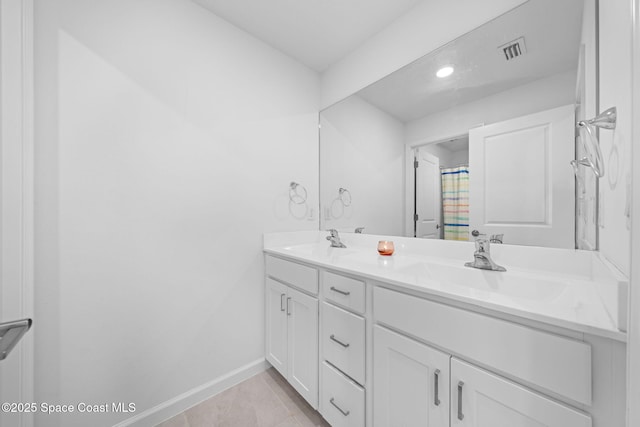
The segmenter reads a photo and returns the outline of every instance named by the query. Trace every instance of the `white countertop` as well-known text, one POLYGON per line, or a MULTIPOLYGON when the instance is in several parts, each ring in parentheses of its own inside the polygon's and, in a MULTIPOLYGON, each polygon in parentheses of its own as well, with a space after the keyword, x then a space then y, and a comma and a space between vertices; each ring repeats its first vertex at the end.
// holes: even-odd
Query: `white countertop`
POLYGON ((326 240, 324 232, 265 233, 264 248, 265 253, 293 259, 325 268, 383 282, 429 296, 435 296, 476 306, 486 309, 581 332, 626 341, 626 334, 617 327, 626 325, 626 296, 628 281, 596 252, 503 245, 491 245, 491 253, 495 262, 507 268, 506 272, 488 271, 464 267, 464 262, 473 260, 474 243, 464 242, 453 242, 345 233, 340 236, 348 248, 331 248, 326 240), (396 252, 391 256, 380 256, 376 249, 378 240, 391 240, 395 242, 396 252))

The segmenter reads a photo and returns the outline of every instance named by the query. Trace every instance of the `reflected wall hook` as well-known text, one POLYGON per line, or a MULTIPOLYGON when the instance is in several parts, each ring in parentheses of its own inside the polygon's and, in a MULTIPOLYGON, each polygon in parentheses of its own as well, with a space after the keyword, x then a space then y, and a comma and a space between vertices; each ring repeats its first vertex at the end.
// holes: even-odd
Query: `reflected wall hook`
POLYGON ((351 194, 347 189, 343 188, 339 188, 339 198, 343 205, 346 207, 350 206, 352 201, 351 194))
POLYGON ((589 137, 587 142, 582 137, 580 139, 585 150, 586 156, 578 160, 573 160, 570 162, 577 177, 578 165, 582 165, 590 168, 598 178, 604 177, 604 163, 600 145, 595 133, 596 128, 613 130, 616 126, 617 116, 617 111, 616 107, 611 107, 592 119, 577 122, 578 129, 584 128, 589 137))
POLYGON ((290 201, 296 204, 302 204, 306 203, 307 197, 307 191, 305 187, 300 184, 295 182, 291 182, 289 190, 289 197, 290 201))

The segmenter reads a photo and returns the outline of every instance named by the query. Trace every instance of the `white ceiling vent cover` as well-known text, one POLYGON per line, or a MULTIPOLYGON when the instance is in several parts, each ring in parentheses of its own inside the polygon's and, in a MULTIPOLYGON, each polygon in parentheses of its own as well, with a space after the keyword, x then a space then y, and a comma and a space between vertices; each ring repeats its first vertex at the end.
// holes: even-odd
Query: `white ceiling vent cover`
POLYGON ((506 60, 509 61, 514 59, 525 54, 526 50, 525 42, 523 36, 517 39, 503 45, 498 48, 504 55, 506 60))

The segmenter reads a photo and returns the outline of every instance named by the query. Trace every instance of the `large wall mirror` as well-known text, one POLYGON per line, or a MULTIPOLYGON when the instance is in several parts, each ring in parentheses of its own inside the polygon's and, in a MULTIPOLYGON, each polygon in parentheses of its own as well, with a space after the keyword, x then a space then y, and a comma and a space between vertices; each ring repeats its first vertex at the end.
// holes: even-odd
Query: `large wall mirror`
POLYGON ((580 167, 575 173, 570 162, 579 156, 581 148, 575 122, 597 112, 596 69, 597 65, 596 0, 531 0, 320 112, 320 228, 352 231, 364 226, 364 233, 456 240, 471 240, 473 229, 504 243, 566 248, 597 249, 597 180, 590 171, 580 167))

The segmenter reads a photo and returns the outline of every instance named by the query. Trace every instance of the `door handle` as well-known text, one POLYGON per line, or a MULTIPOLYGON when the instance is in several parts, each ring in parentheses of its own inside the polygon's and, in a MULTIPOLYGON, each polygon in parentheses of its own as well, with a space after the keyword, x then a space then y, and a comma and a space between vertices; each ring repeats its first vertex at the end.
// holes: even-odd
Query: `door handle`
POLYGON ((441 402, 440 403, 439 396, 439 377, 440 371, 441 370, 437 369, 434 372, 434 404, 435 406, 439 406, 441 402))
POLYGON ((32 324, 32 319, 22 319, 22 320, 0 323, 0 361, 4 360, 22 337, 30 328, 32 324))
POLYGON ((463 381, 459 381, 457 386, 458 390, 458 412, 457 416, 459 420, 463 420, 464 416, 462 406, 462 394, 464 383, 463 381))
POLYGON ((291 297, 288 297, 286 301, 287 301, 286 304, 286 311, 288 316, 292 315, 291 314, 290 309, 290 303, 291 297))
POLYGON ((349 410, 345 411, 341 408, 334 402, 334 397, 330 398, 330 403, 341 412, 344 416, 348 416, 350 413, 350 411, 349 410))
POLYGON ((348 343, 344 343, 336 338, 335 337, 333 334, 331 336, 330 334, 330 339, 340 345, 345 348, 347 348, 351 345, 348 343))
POLYGON ((338 293, 346 296, 350 295, 350 292, 348 291, 344 291, 336 288, 332 286, 331 285, 330 290, 331 290, 338 293))
POLYGON ((284 293, 282 293, 281 296, 281 311, 285 311, 284 304, 284 298, 286 294, 284 293))

